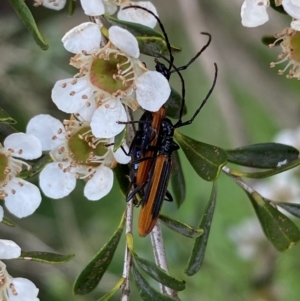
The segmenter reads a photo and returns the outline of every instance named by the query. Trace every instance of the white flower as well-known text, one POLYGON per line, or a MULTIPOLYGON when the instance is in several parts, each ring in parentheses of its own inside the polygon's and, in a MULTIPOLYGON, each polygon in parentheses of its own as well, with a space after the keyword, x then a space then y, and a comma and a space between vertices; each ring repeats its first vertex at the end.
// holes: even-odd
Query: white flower
POLYGON ((71 65, 79 69, 79 73, 73 78, 58 81, 52 90, 52 99, 59 109, 67 113, 75 114, 82 120, 91 121, 92 132, 98 138, 112 138, 124 129, 125 124, 117 124, 117 121, 127 121, 126 111, 120 101, 135 110, 139 105, 146 110, 157 111, 167 100, 171 91, 168 81, 163 75, 155 71, 148 71, 138 58, 140 53, 136 38, 126 30, 117 26, 110 27, 109 32, 110 42, 104 47, 100 49, 101 33, 97 24, 85 23, 68 32, 62 39, 67 50, 79 53, 71 59, 71 65))
POLYGON ((156 20, 151 14, 144 10, 134 8, 130 9, 123 10, 123 8, 128 6, 135 5, 143 7, 151 11, 157 16, 157 11, 154 5, 149 1, 138 1, 138 2, 119 0, 81 0, 81 4, 85 14, 91 16, 99 16, 104 14, 108 14, 112 15, 117 11, 117 7, 120 6, 120 9, 117 16, 120 20, 136 23, 142 24, 149 27, 154 28, 158 22, 156 20))
POLYGON ((148 12, 144 10, 135 8, 123 9, 125 7, 132 5, 143 7, 149 10, 155 14, 157 17, 158 15, 157 11, 154 5, 149 1, 140 1, 136 2, 130 1, 130 3, 128 4, 121 4, 120 9, 117 15, 118 19, 126 21, 140 24, 153 28, 156 26, 157 22, 156 18, 151 14, 148 12))
POLYGON ((300 1, 298 0, 282 0, 282 5, 285 11, 292 17, 298 20, 300 20, 300 1))
POLYGON ((7 301, 40 301, 37 297, 39 290, 34 284, 34 283, 29 280, 25 278, 14 278, 10 276, 6 269, 6 265, 0 260, 0 300, 7 301))
POLYGON ((242 5, 241 9, 241 13, 242 25, 246 27, 256 27, 262 25, 268 21, 269 19, 267 12, 267 8, 269 5, 269 0, 245 0, 242 5))
POLYGON ((0 239, 0 258, 3 259, 9 259, 18 258, 21 254, 21 248, 14 242, 10 240, 8 240, 0 239))
POLYGON ((41 5, 47 8, 55 10, 60 10, 65 7, 66 1, 67 0, 34 0, 34 6, 39 6, 41 5))
POLYGON ((13 133, 4 140, 4 148, 0 143, 0 198, 4 199, 6 207, 11 213, 20 218, 30 215, 37 209, 41 201, 41 195, 39 189, 34 185, 24 180, 17 177, 24 167, 31 168, 28 164, 16 158, 20 158, 30 160, 40 157, 42 153, 42 149, 40 141, 36 137, 22 133, 13 133))
POLYGON ((70 194, 74 189, 76 185, 76 179, 83 179, 87 181, 84 190, 84 194, 88 200, 98 200, 108 194, 112 187, 113 183, 113 173, 111 169, 115 159, 119 162, 126 163, 130 162, 130 157, 126 155, 127 161, 123 156, 119 157, 119 152, 113 153, 112 146, 108 147, 105 145, 111 145, 114 139, 97 139, 92 135, 89 123, 85 122, 80 122, 74 119, 65 121, 65 126, 58 120, 48 115, 37 115, 29 121, 27 128, 27 132, 38 137, 41 141, 43 149, 49 151, 54 162, 47 164, 40 174, 40 187, 47 196, 55 199, 62 198, 70 194))

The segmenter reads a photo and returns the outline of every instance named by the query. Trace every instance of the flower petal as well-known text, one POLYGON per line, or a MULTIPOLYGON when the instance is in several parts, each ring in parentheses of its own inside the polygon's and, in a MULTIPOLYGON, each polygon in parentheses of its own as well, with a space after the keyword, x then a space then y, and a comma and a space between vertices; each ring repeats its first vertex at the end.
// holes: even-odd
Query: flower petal
POLYGON ((91 16, 99 16, 104 14, 105 13, 105 9, 102 0, 81 0, 81 4, 85 14, 91 16))
POLYGON ((88 85, 88 82, 86 77, 76 79, 72 78, 57 81, 54 86, 52 90, 52 100, 60 110, 66 113, 76 113, 80 111, 83 107, 89 107, 91 102, 88 100, 92 97, 93 91, 88 85))
POLYGON ((66 3, 66 0, 43 0, 42 3, 43 6, 47 8, 55 10, 59 10, 63 9, 66 3))
POLYGON ((141 107, 146 110, 153 112, 158 111, 161 106, 168 100, 171 90, 168 80, 163 75, 158 72, 154 71, 149 71, 144 73, 136 79, 135 83, 137 88, 136 93, 137 100, 141 107))
POLYGON ((21 248, 14 242, 10 240, 0 239, 0 258, 3 259, 9 259, 18 258, 21 254, 21 248))
POLYGON ((32 281, 29 280, 25 278, 17 277, 18 278, 13 278, 12 284, 13 284, 15 289, 17 293, 17 295, 13 295, 12 291, 8 289, 9 300, 12 301, 39 301, 39 297, 38 299, 37 297, 39 290, 32 281))
POLYGON ((292 21, 290 27, 291 25, 291 28, 297 31, 300 31, 300 20, 294 20, 296 21, 292 21))
POLYGON ((112 43, 119 49, 127 55, 132 57, 134 58, 138 58, 140 54, 138 43, 136 38, 128 31, 118 26, 111 26, 109 29, 109 38, 112 43))
POLYGON ((18 178, 13 178, 4 189, 7 194, 5 198, 5 205, 10 212, 16 216, 20 218, 26 217, 34 213, 39 206, 41 202, 41 197, 40 190, 34 185, 22 179, 18 178))
POLYGON ((282 5, 285 11, 292 17, 299 20, 300 18, 300 1, 294 2, 296 1, 286 0, 282 0, 282 5), (299 5, 294 5, 297 4, 299 5))
POLYGON ((113 15, 117 10, 117 6, 115 4, 108 2, 104 1, 103 3, 105 8, 105 13, 109 15, 113 15))
POLYGON ((30 160, 35 159, 41 156, 42 154, 42 147, 41 143, 38 139, 38 138, 32 135, 23 133, 16 133, 9 135, 4 141, 4 146, 6 149, 10 149, 14 150, 13 157, 16 157, 25 159, 30 160))
MULTIPOLYGON (((123 8, 129 6, 126 4, 120 6, 120 9, 117 15, 118 19, 130 22, 137 23, 153 28, 157 25, 157 20, 148 12, 144 10, 135 8, 127 9, 124 10, 123 8)), ((157 16, 158 16, 157 10, 156 9, 154 5, 149 1, 141 1, 137 2, 131 2, 132 5, 137 5, 145 8, 151 11, 157 16)))
POLYGON ((57 147, 63 143, 65 139, 66 132, 62 123, 57 119, 47 114, 41 114, 32 118, 29 122, 27 126, 26 133, 33 135, 38 138, 42 145, 43 151, 49 151, 57 147))
POLYGON ((115 136, 123 130, 125 126, 124 124, 118 124, 117 121, 127 121, 126 112, 122 104, 119 100, 111 100, 111 101, 99 107, 95 112, 90 123, 93 135, 98 138, 110 138, 115 136))
MULTIPOLYGON (((129 147, 124 142, 123 146, 122 144, 123 148, 117 148, 119 149, 115 152, 113 152, 113 155, 117 162, 121 164, 128 164, 130 162, 131 158, 131 156, 126 155, 124 151, 122 150, 124 149, 128 154, 129 150, 129 147)), ((111 149, 113 149, 113 146, 111 146, 111 149)))
POLYGON ((113 171, 109 168, 105 166, 101 165, 97 170, 93 176, 86 184, 84 190, 84 194, 87 199, 93 201, 98 200, 102 198, 109 193, 112 188, 113 184, 113 171))
POLYGON ((39 183, 42 190, 45 195, 51 198, 56 199, 62 198, 70 194, 74 189, 76 185, 76 179, 75 172, 64 171, 61 167, 61 163, 54 162, 46 165, 40 174, 39 179, 39 183))
POLYGON ((99 48, 102 39, 102 35, 99 27, 97 24, 90 22, 85 22, 67 32, 62 39, 63 44, 66 50, 72 53, 76 54, 84 52, 90 53, 94 50, 99 48))
POLYGON ((269 19, 267 12, 268 0, 245 0, 241 8, 241 13, 242 25, 246 27, 256 27, 262 25, 268 21, 269 19))

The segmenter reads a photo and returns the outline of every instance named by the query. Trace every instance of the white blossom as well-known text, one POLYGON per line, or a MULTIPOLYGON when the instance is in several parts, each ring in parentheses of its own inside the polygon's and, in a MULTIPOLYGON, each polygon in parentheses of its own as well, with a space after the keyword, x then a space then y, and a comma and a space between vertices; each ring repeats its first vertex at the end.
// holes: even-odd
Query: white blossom
POLYGON ((6 265, 1 261, 0 262, 0 300, 7 301, 40 301, 37 297, 39 290, 34 284, 34 283, 29 280, 25 278, 14 278, 8 273, 6 269, 6 265))
POLYGON ((79 69, 79 73, 75 77, 58 81, 52 89, 52 99, 59 109, 67 113, 75 114, 82 120, 90 122, 94 136, 98 138, 109 138, 113 137, 122 131, 126 125, 117 123, 118 121, 127 122, 127 116, 121 102, 135 109, 139 106, 150 111, 157 111, 167 100, 171 91, 169 84, 163 75, 155 71, 148 71, 138 58, 140 53, 136 38, 126 30, 117 26, 111 26, 109 30, 109 43, 101 49, 99 44, 101 34, 98 26, 92 23, 86 23, 78 26, 64 36, 63 41, 67 51, 78 52, 71 60, 71 65, 79 69), (93 45, 90 40, 96 41, 93 45))
MULTIPOLYGON (((42 147, 40 141, 32 135, 21 133, 15 133, 8 136, 4 141, 4 146, 0 145, 0 198, 3 199, 8 210, 17 217, 22 218, 32 214, 38 207, 41 201, 41 195, 39 189, 34 185, 18 177, 19 174, 24 167, 31 168, 28 164, 18 158, 29 160, 35 159, 41 156, 42 152, 42 147)), ((2 217, 3 219, 3 214, 1 212, 2 217)))
POLYGON ((59 10, 63 9, 66 3, 66 0, 34 0, 34 6, 39 6, 41 5, 47 8, 55 10, 59 10))
MULTIPOLYGON (((65 126, 58 120, 48 115, 37 115, 29 121, 27 128, 27 133, 34 135, 41 140, 43 150, 50 150, 50 154, 54 162, 47 164, 40 174, 40 186, 45 195, 51 198, 57 199, 62 198, 70 194, 75 188, 77 179, 83 179, 87 182, 84 189, 84 195, 90 200, 98 200, 108 194, 112 187, 113 183, 113 173, 111 169, 115 161, 122 163, 128 163, 130 159, 129 155, 125 161, 123 156, 115 155, 112 148, 113 138, 108 139, 104 138, 98 139, 92 135, 90 124, 86 122, 81 122, 74 119, 64 121, 65 126)), ((128 147, 124 145, 125 150, 128 147)))
POLYGON ((137 1, 137 2, 126 0, 128 1, 120 0, 81 0, 81 4, 85 14, 91 16, 99 16, 105 14, 113 15, 117 11, 118 7, 120 8, 117 17, 121 20, 141 24, 153 28, 157 25, 157 21, 153 15, 146 11, 141 9, 131 8, 123 10, 124 7, 129 7, 132 5, 143 7, 149 10, 157 16, 157 11, 154 5, 149 1, 137 1))

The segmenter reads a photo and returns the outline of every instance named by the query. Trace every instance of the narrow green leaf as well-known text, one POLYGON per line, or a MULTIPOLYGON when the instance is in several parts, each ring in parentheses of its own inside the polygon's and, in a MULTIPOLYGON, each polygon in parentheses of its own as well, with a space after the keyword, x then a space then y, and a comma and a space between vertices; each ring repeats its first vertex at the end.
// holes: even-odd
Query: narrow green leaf
POLYGON ((128 193, 129 189, 130 183, 128 176, 130 171, 129 170, 129 166, 126 164, 117 164, 117 165, 113 170, 115 178, 116 178, 123 196, 126 197, 128 193))
POLYGON ((256 144, 248 146, 238 148, 231 150, 227 150, 228 157, 228 161, 236 164, 250 167, 263 168, 275 168, 284 164, 292 162, 299 158, 299 151, 295 148, 291 146, 277 143, 263 143, 261 144, 256 144))
MULTIPOLYGON (((171 92, 169 97, 167 101, 164 105, 166 108, 166 115, 171 118, 177 119, 179 118, 179 114, 181 107, 182 96, 175 90, 171 87, 171 92)), ((183 113, 184 116, 187 112, 187 109, 185 104, 184 106, 183 113)))
POLYGON ((140 294, 141 298, 145 301, 176 301, 175 299, 167 295, 162 294, 149 285, 149 284, 145 279, 139 272, 133 263, 132 270, 133 276, 140 294))
MULTIPOLYGON (((157 56, 157 54, 168 54, 167 46, 162 34, 149 27, 136 23, 129 22, 118 19, 106 14, 102 16, 112 25, 117 25, 127 30, 133 34, 138 40, 139 46, 141 53, 152 56, 157 56)), ((181 51, 181 49, 172 45, 171 46, 172 52, 177 52, 181 51)))
POLYGON ((17 132, 17 130, 9 124, 7 123, 0 123, 0 142, 3 142, 8 135, 9 137, 9 135, 17 132))
POLYGON ((185 199, 185 191, 186 193, 185 181, 181 164, 180 159, 178 152, 174 152, 172 157, 173 163, 170 179, 173 191, 173 195, 175 199, 178 209, 184 201, 185 199))
POLYGON ((162 269, 155 264, 145 259, 141 258, 134 253, 132 253, 135 263, 146 273, 151 277, 160 283, 176 291, 181 291, 185 289, 185 281, 178 279, 175 278, 169 275, 162 269))
POLYGON ((288 212, 296 217, 300 218, 300 204, 290 203, 281 202, 277 202, 274 204, 279 206, 288 212))
POLYGON ((72 254, 64 255, 46 252, 30 251, 22 251, 20 256, 18 259, 34 261, 45 263, 56 264, 64 263, 70 261, 75 255, 76 254, 72 254))
POLYGON ((171 219, 170 217, 160 214, 159 217, 160 220, 168 227, 174 231, 180 234, 190 238, 196 238, 202 235, 204 231, 200 228, 196 228, 192 227, 191 226, 177 220, 171 219))
POLYGON ((115 152, 120 148, 122 144, 125 139, 126 135, 126 126, 120 133, 115 136, 114 142, 114 146, 113 151, 115 152))
POLYGON ((208 239, 216 203, 216 198, 217 192, 216 188, 216 184, 214 181, 212 188, 211 196, 205 210, 205 213, 200 223, 199 228, 203 229, 204 231, 203 235, 195 239, 193 247, 186 267, 185 272, 188 276, 191 276, 198 272, 202 265, 204 258, 208 239))
POLYGON ((32 35, 37 44, 39 45, 42 50, 47 50, 49 46, 40 33, 31 12, 24 1, 25 0, 9 0, 9 1, 20 18, 25 25, 26 27, 32 35))
POLYGON ((254 208, 260 222, 263 230, 265 234, 268 239, 274 246, 278 251, 284 251, 290 248, 297 243, 300 239, 300 232, 296 225, 287 217, 270 204, 269 201, 265 200, 256 192, 250 193, 246 192, 254 208))
POLYGON ((81 273, 79 275, 75 281, 73 288, 74 294, 78 294, 82 295, 86 294, 90 292, 97 286, 99 282, 102 278, 105 272, 109 266, 112 260, 113 256, 121 238, 125 223, 124 215, 118 228, 114 233, 110 239, 101 249, 94 257, 81 273))
POLYGON ((76 1, 72 0, 68 0, 68 5, 67 3, 68 7, 68 15, 72 16, 74 14, 76 6, 76 1))
POLYGON ((2 223, 4 224, 11 227, 15 227, 15 223, 14 223, 8 219, 4 217, 3 216, 2 223))
POLYGON ((19 176, 20 177, 24 179, 27 179, 32 177, 41 172, 45 166, 49 163, 53 162, 53 160, 50 155, 49 153, 42 156, 42 157, 36 160, 35 161, 30 170, 25 170, 20 173, 19 176))
POLYGON ((294 161, 280 167, 265 171, 261 172, 243 172, 231 169, 230 174, 234 176, 241 177, 245 177, 259 179, 266 178, 277 174, 293 168, 299 165, 300 165, 300 159, 296 159, 298 160, 294 160, 294 161))
POLYGON ((108 301, 120 288, 123 284, 125 280, 125 278, 121 278, 112 290, 111 290, 101 298, 97 301, 108 301))
POLYGON ((0 108, 0 122, 2 123, 15 124, 18 122, 10 116, 4 109, 0 108))
POLYGON ((227 155, 226 151, 218 147, 203 143, 195 140, 182 134, 176 130, 175 133, 175 137, 180 146, 184 152, 187 158, 194 169, 201 178, 207 181, 215 181, 218 177, 220 173, 221 169, 227 162, 227 155))

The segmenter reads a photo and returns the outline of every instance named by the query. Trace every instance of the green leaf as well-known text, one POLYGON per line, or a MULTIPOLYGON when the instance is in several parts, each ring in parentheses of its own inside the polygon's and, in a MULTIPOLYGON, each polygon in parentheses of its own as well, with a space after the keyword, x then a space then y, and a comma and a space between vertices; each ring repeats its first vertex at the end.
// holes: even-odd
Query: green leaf
POLYGON ((250 167, 263 168, 275 168, 284 164, 281 163, 287 164, 299 158, 299 151, 295 148, 291 146, 277 143, 263 143, 261 144, 256 144, 248 146, 238 148, 231 150, 227 150, 228 157, 228 161, 236 164, 250 167))
POLYGON ((0 123, 16 124, 18 122, 10 116, 4 109, 0 108, 0 123))
POLYGON ((124 127, 124 128, 120 133, 115 136, 114 142, 114 146, 113 151, 115 152, 120 148, 122 144, 125 139, 126 135, 126 127, 124 127))
POLYGON ((270 0, 270 6, 276 11, 283 14, 287 15, 287 14, 284 9, 282 5, 278 5, 276 4, 280 1, 276 0, 270 0))
POLYGON ((46 252, 30 251, 22 251, 20 256, 18 259, 34 261, 45 263, 56 264, 64 263, 70 261, 75 255, 76 254, 72 254, 64 255, 46 252))
POLYGON ((11 227, 15 227, 15 224, 11 221, 8 219, 4 217, 3 216, 2 223, 4 224, 11 227))
POLYGON ((271 205, 268 201, 264 199, 256 192, 250 193, 246 191, 247 194, 254 208, 260 222, 263 230, 265 234, 268 239, 274 246, 278 251, 284 251, 290 248, 297 243, 300 239, 300 232, 296 225, 287 217, 271 205))
POLYGON ((25 0, 9 0, 10 3, 26 27, 32 35, 35 41, 40 47, 43 50, 47 50, 49 46, 40 33, 31 12, 24 1, 25 0))
POLYGON ((113 170, 115 178, 116 178, 120 188, 123 196, 126 197, 128 193, 129 189, 130 183, 128 176, 130 171, 129 170, 129 166, 126 164, 117 164, 117 165, 113 170))
POLYGON ((217 191, 216 190, 216 184, 214 181, 213 185, 211 195, 208 203, 206 207, 205 212, 200 223, 199 228, 203 229, 204 231, 203 235, 195 239, 193 247, 186 267, 185 272, 188 276, 191 276, 198 272, 202 265, 204 258, 208 239, 211 225, 215 208, 217 191))
MULTIPOLYGON (((136 37, 139 44, 140 52, 144 54, 157 57, 157 53, 163 55, 168 54, 168 51, 166 43, 162 34, 149 27, 136 23, 129 22, 118 19, 106 14, 102 16, 112 25, 117 25, 129 31, 136 37)), ((177 47, 171 45, 172 52, 178 52, 182 50, 177 47)))
POLYGON ((36 160, 35 161, 30 170, 26 170, 22 171, 19 175, 20 178, 27 179, 32 177, 41 172, 46 165, 52 162, 53 162, 53 160, 50 155, 49 153, 42 156, 42 157, 36 160))
POLYGON ((149 284, 136 268, 134 264, 133 263, 132 270, 133 276, 140 294, 141 298, 145 301, 175 301, 177 300, 167 295, 162 294, 149 285, 149 284))
POLYGON ((0 142, 3 142, 7 136, 9 136, 11 134, 18 132, 15 128, 10 125, 6 123, 1 123, 0 121, 0 142))
POLYGON ((290 203, 281 202, 278 202, 274 203, 274 204, 279 206, 288 212, 296 217, 300 218, 300 204, 290 203))
POLYGON ((218 147, 203 143, 195 140, 182 134, 176 130, 175 133, 175 137, 180 146, 184 152, 187 158, 194 169, 201 178, 207 181, 215 181, 218 177, 220 173, 221 169, 227 162, 227 155, 226 151, 218 147))
MULTIPOLYGON (((273 36, 263 36, 261 39, 262 43, 267 46, 271 45, 269 44, 274 44, 277 39, 278 38, 276 38, 273 36)), ((276 42, 275 46, 279 46, 281 41, 277 41, 279 42, 276 42)))
POLYGON ((176 291, 180 291, 185 289, 185 281, 178 279, 175 278, 167 274, 167 272, 162 269, 155 264, 145 259, 141 258, 134 253, 132 253, 135 263, 146 273, 151 277, 160 283, 176 291))
POLYGON ((173 155, 172 159, 173 163, 170 179, 173 191, 173 195, 175 199, 178 209, 184 201, 185 199, 185 191, 186 193, 185 181, 181 164, 180 159, 178 152, 174 152, 173 155))
POLYGON ((74 294, 78 294, 83 295, 88 293, 92 291, 98 284, 111 262, 117 247, 121 238, 125 223, 125 217, 123 216, 120 224, 118 228, 114 233, 110 239, 101 249, 94 257, 81 273, 79 275, 75 281, 73 288, 74 294))
POLYGON ((238 177, 244 177, 260 179, 269 177, 285 171, 293 168, 299 165, 300 165, 300 159, 296 159, 298 160, 294 160, 294 161, 280 167, 265 171, 261 172, 249 172, 251 173, 243 172, 231 169, 230 172, 231 175, 238 177))
POLYGON ((118 291, 123 284, 125 280, 125 278, 121 278, 112 290, 111 290, 101 298, 97 301, 108 301, 116 292, 117 291, 118 291))
POLYGON ((68 15, 71 16, 74 14, 76 6, 76 1, 72 0, 68 0, 68 15))
MULTIPOLYGON (((175 90, 171 87, 171 92, 169 97, 167 101, 164 105, 166 108, 166 115, 171 118, 177 119, 179 118, 179 114, 181 107, 182 96, 175 90)), ((183 113, 184 116, 187 112, 187 109, 185 104, 184 106, 183 113)))
POLYGON ((192 227, 191 226, 177 220, 171 219, 170 217, 160 214, 159 217, 160 220, 168 227, 174 231, 180 234, 190 238, 196 238, 202 235, 204 231, 200 228, 196 228, 192 227))

